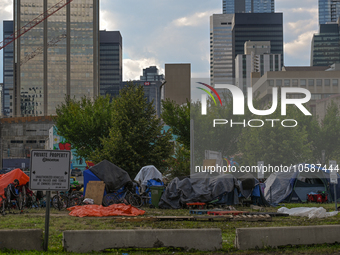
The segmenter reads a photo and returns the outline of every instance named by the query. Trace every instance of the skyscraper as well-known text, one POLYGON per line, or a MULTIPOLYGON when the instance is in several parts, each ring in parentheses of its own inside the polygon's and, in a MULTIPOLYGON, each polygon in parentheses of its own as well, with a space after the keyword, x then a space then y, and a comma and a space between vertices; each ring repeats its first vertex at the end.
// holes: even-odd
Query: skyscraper
POLYGON ((328 22, 337 22, 337 21, 340 16, 340 0, 319 0, 319 24, 325 24, 328 22))
POLYGON ((274 0, 223 0, 223 12, 224 14, 243 13, 271 13, 275 12, 275 5, 274 0))
POLYGON ((210 77, 212 85, 217 84, 224 84, 226 83, 233 84, 233 58, 233 41, 232 28, 233 14, 213 14, 210 18, 210 77))
POLYGON ((270 53, 275 54, 281 54, 281 66, 283 66, 283 17, 282 13, 237 13, 234 15, 233 28, 233 59, 239 54, 244 54, 244 45, 246 41, 270 41, 271 49, 270 53))
MULTIPOLYGON (((54 115, 56 107, 63 102, 66 95, 78 99, 83 96, 96 97, 99 93, 99 0, 73 0, 73 1, 35 27, 15 41, 14 61, 16 74, 14 116, 35 116, 54 115), (26 58, 34 53, 34 58, 26 58)), ((23 25, 29 22, 59 2, 61 0, 14 0, 14 27, 15 31, 23 25)))
POLYGON ((122 81, 122 37, 119 31, 100 31, 100 95, 104 95, 108 94, 112 96, 116 96, 119 94, 120 84, 122 81))
POLYGON ((157 67, 155 66, 150 66, 150 67, 143 69, 143 76, 140 76, 140 80, 143 81, 162 81, 164 80, 164 76, 163 74, 159 74, 159 71, 157 67))
POLYGON ((335 63, 340 63, 340 19, 337 24, 320 24, 320 34, 314 34, 312 41, 311 52, 311 66, 329 66, 335 63))
MULTIPOLYGON (((2 100, 3 98, 2 105, 2 113, 4 117, 8 117, 12 116, 13 107, 14 91, 14 86, 13 71, 14 67, 13 62, 13 57, 14 43, 11 43, 3 49, 3 95, 2 100)), ((3 38, 5 39, 9 37, 9 36, 13 34, 13 21, 3 21, 3 38)))

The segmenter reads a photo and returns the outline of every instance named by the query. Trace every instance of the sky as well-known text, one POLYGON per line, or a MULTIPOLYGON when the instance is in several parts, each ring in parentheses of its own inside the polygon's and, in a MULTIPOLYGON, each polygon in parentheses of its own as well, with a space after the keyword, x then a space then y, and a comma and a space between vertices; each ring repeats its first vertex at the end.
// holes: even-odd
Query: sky
MULTIPOLYGON (((123 39, 123 80, 134 80, 139 78, 144 68, 155 65, 160 69, 160 73, 164 74, 164 67, 166 63, 191 63, 192 78, 209 78, 209 61, 210 47, 209 43, 210 33, 210 15, 222 13, 222 0, 100 0, 100 29, 110 31, 120 31, 123 39)), ((284 26, 284 56, 285 66, 310 66, 310 58, 311 41, 313 34, 318 32, 318 0, 275 0, 275 12, 283 12, 284 26)), ((0 0, 0 16, 2 20, 12 20, 12 0, 0 0)), ((0 56, 0 82, 2 82, 2 50, 0 56)), ((3 28, 1 23, 0 28, 0 37, 2 42, 3 28)))

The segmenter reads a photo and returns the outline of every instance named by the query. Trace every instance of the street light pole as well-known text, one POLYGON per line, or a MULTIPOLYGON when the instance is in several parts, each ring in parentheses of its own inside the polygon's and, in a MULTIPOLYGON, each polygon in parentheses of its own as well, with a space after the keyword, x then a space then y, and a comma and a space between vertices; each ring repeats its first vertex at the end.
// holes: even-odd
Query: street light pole
POLYGON ((159 118, 161 114, 161 98, 162 94, 161 91, 162 93, 162 88, 166 83, 168 81, 164 80, 163 81, 159 88, 159 97, 158 95, 159 101, 159 105, 157 110, 158 112, 159 118))

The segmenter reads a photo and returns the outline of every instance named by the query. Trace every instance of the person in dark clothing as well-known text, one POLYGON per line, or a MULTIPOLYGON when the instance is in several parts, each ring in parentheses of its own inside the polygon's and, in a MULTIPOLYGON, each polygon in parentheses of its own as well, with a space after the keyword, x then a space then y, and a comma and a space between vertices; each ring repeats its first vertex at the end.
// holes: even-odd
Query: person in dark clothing
POLYGON ((16 189, 19 185, 19 181, 16 179, 12 182, 14 183, 10 183, 7 188, 9 189, 10 193, 10 200, 13 200, 17 198, 19 196, 16 193, 16 189))

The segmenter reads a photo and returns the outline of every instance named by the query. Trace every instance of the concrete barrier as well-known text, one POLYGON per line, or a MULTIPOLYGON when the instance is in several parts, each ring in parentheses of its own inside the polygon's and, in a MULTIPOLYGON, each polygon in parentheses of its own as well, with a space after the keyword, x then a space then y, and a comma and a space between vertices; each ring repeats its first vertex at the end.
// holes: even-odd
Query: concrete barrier
POLYGON ((23 229, 19 230, 0 230, 0 249, 4 249, 25 250, 33 250, 42 251, 43 249, 43 230, 41 229, 23 229))
POLYGON ((290 227, 248 228, 242 228, 236 229, 236 233, 235 246, 239 249, 243 250, 250 249, 270 247, 275 247, 289 245, 301 245, 324 244, 330 244, 340 242, 340 225, 320 225, 322 226, 290 227))
POLYGON ((205 251, 214 251, 222 248, 222 238, 221 229, 147 229, 145 230, 90 230, 68 231, 63 232, 63 247, 68 252, 82 252, 101 251, 112 248, 148 248, 171 247, 175 247, 188 249, 193 249, 205 251))

